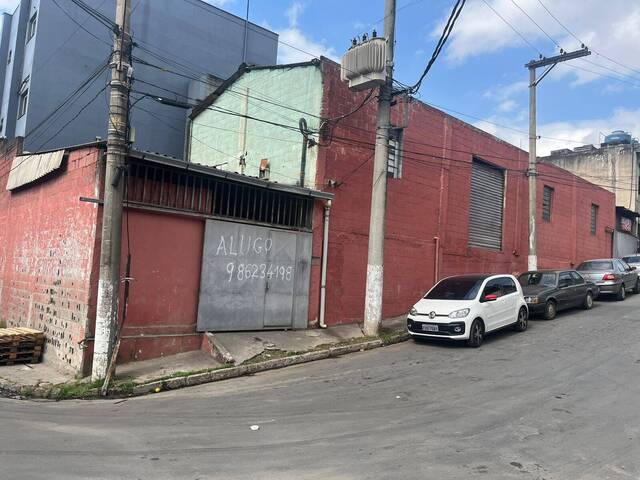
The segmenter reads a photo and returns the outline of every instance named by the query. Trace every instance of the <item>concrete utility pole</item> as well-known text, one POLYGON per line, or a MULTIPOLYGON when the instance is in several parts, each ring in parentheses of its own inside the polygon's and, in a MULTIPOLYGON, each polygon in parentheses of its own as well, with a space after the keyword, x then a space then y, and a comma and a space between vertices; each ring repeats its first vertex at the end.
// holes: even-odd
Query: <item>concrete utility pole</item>
POLYGON ((364 329, 365 335, 377 335, 382 317, 385 222, 387 175, 391 103, 392 96, 395 31, 396 0, 385 0, 384 35, 386 42, 386 80, 379 90, 378 115, 374 158, 368 253, 364 329))
POLYGON ((529 162, 527 174, 529 181, 529 243, 528 270, 537 270, 537 183, 536 179, 537 175, 537 130, 536 132, 537 113, 536 109, 537 103, 537 86, 543 79, 558 63, 590 55, 591 53, 585 46, 581 49, 570 53, 563 52, 559 55, 552 57, 533 60, 524 66, 529 69, 530 84, 529 87, 530 96, 529 103, 529 162), (536 79, 536 69, 545 66, 550 66, 537 81, 536 79))
POLYGON ((123 206, 124 174, 128 145, 128 124, 129 92, 132 69, 130 56, 131 48, 130 26, 131 4, 130 0, 116 0, 116 23, 118 27, 118 34, 115 38, 111 62, 112 78, 110 84, 110 98, 106 165, 100 262, 95 337, 92 373, 92 379, 97 380, 105 378, 114 343, 118 319, 119 303, 122 216, 123 206))

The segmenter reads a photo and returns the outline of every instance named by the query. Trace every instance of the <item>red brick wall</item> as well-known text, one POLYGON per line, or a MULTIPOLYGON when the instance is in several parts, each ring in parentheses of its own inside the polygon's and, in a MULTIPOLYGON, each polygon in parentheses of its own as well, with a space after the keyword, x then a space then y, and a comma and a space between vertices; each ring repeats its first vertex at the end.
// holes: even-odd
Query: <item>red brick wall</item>
POLYGON ((612 253, 612 234, 607 232, 607 227, 611 230, 615 228, 615 195, 609 191, 596 187, 588 182, 558 167, 547 164, 539 164, 539 180, 537 184, 538 212, 538 251, 540 268, 569 268, 577 266, 582 261, 592 258, 610 257, 612 253), (542 220, 542 196, 545 185, 554 188, 550 223, 542 220), (599 205, 597 229, 596 235, 591 234, 591 204, 599 205))
MULTIPOLYGON (((501 272, 515 273, 526 269, 528 250, 528 206, 527 153, 453 117, 419 102, 403 103, 399 97, 392 111, 393 123, 399 126, 406 123, 402 179, 389 179, 388 186, 385 246, 384 303, 383 317, 387 318, 403 314, 434 283, 436 266, 436 236, 439 240, 438 265, 439 277, 465 273, 501 272), (502 251, 468 247, 469 200, 472 160, 474 156, 505 170, 506 182, 502 251)), ((327 297, 327 324, 358 322, 363 318, 376 108, 374 100, 355 114, 340 121, 329 134, 325 133, 319 153, 317 183, 335 194, 331 217, 327 297), (327 184, 336 181, 338 187, 332 188, 327 184)), ((605 224, 613 227, 614 195, 556 168, 552 176, 563 199, 555 204, 557 215, 552 223, 541 227, 540 238, 540 267, 565 265, 589 257, 610 255, 611 236, 604 231, 605 224), (597 236, 586 236, 591 199, 600 206, 600 222, 597 236), (577 218, 573 237, 565 224, 575 210, 577 218)), ((352 111, 362 102, 366 93, 352 94, 339 79, 339 66, 331 62, 323 62, 323 117, 333 118, 352 111)), ((543 201, 540 189, 539 209, 543 201)))
POLYGON ((79 371, 84 369, 88 354, 78 347, 90 327, 91 310, 95 310, 95 298, 92 293, 92 266, 94 262, 96 233, 99 208, 96 204, 79 202, 79 197, 97 197, 98 174, 101 152, 97 147, 69 152, 61 169, 34 183, 13 192, 5 190, 15 151, 9 151, 0 157, 0 319, 10 326, 25 326, 43 330, 46 334, 45 361, 79 371))
POLYGON ((131 277, 135 279, 131 283, 128 310, 118 361, 123 362, 153 358, 197 349, 201 347, 202 336, 195 331, 196 325, 204 229, 204 220, 199 218, 131 209, 124 212, 121 272, 125 274, 127 251, 127 211, 131 254, 131 277))

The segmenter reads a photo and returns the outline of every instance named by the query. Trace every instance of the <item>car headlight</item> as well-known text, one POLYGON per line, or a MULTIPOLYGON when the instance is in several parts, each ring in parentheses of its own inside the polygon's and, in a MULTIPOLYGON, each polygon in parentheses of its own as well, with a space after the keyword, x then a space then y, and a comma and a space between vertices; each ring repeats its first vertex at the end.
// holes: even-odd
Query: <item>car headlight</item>
POLYGON ((469 308, 464 308, 466 309, 461 309, 450 313, 448 318, 463 318, 467 316, 469 314, 470 310, 469 308))
POLYGON ((525 297, 525 302, 527 303, 536 304, 540 303, 540 301, 539 297, 531 296, 527 297, 525 297))
POLYGON ((417 311, 415 307, 412 307, 409 313, 411 314, 409 315, 417 315, 418 312, 417 311))

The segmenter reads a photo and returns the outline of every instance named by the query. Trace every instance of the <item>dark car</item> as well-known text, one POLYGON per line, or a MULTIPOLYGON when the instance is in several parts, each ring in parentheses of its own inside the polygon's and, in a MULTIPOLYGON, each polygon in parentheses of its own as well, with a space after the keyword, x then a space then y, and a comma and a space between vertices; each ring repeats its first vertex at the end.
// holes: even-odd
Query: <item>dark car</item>
POLYGON ((638 277, 638 271, 620 259, 611 258, 609 259, 603 259, 589 260, 582 263, 576 269, 586 280, 594 283, 598 286, 600 294, 608 294, 615 295, 617 299, 621 301, 625 299, 628 291, 635 293, 640 293, 640 281, 638 277))
POLYGON ((537 271, 530 271, 522 274, 518 277, 531 315, 541 315, 548 320, 555 318, 557 312, 569 308, 580 307, 586 309, 592 308, 594 299, 598 297, 599 291, 597 285, 584 279, 578 272, 571 270, 541 270, 537 271))

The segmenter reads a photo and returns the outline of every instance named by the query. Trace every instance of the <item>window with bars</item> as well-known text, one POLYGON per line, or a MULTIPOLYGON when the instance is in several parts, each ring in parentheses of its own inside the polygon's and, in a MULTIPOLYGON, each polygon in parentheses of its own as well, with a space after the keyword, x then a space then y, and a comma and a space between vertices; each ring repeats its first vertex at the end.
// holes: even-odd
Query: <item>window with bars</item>
POLYGON ((596 235, 597 233, 597 221, 599 206, 595 204, 591 204, 591 216, 590 227, 590 231, 592 235, 596 235))
POLYGON ((392 128, 389 133, 389 142, 388 157, 387 176, 388 178, 399 179, 402 175, 402 142, 403 130, 399 128, 392 128))
POLYGON ((192 212, 214 218, 224 218, 302 230, 311 230, 314 202, 313 198, 265 188, 255 185, 248 185, 164 166, 157 166, 130 160, 127 183, 127 203, 132 204, 154 206, 167 209, 192 212))
POLYGON ((553 201, 554 189, 550 187, 545 185, 543 189, 542 212, 542 218, 544 222, 551 222, 552 209, 553 201))

